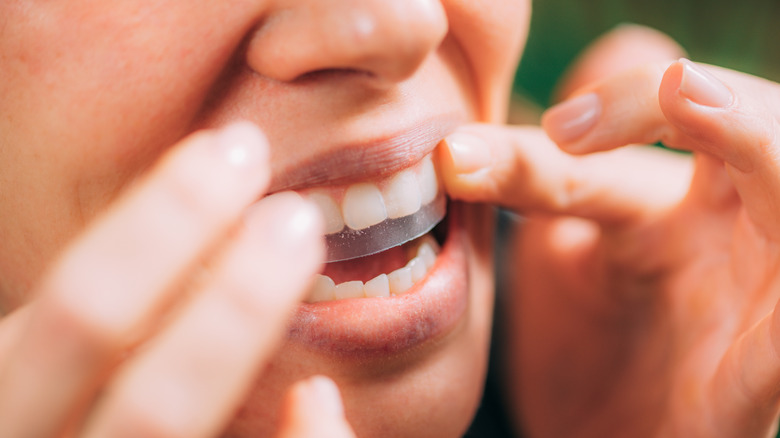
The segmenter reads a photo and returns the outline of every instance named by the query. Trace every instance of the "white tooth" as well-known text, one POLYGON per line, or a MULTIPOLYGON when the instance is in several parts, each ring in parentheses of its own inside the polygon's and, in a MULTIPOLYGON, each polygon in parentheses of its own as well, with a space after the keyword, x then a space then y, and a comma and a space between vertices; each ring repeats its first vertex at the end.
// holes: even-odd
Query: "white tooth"
POLYGON ((430 270, 435 263, 436 259, 436 253, 431 244, 427 241, 422 243, 418 250, 417 257, 423 260, 427 269, 430 270))
POLYGON ((424 278, 427 273, 427 269, 424 261, 418 257, 415 257, 407 263, 407 267, 409 267, 411 272, 411 280, 415 283, 419 281, 424 278))
POLYGON ((420 187, 414 173, 410 171, 403 171, 394 177, 388 184, 383 192, 383 196, 389 218, 397 218, 409 215, 419 210, 421 205, 421 198, 420 187))
POLYGON ((390 289, 389 282, 387 274, 382 274, 365 283, 364 290, 366 297, 390 297, 390 289))
POLYGON ((359 298, 364 297, 364 284, 360 281, 348 281, 335 286, 335 295, 336 299, 359 298))
POLYGON ((346 225, 353 229, 358 230, 363 229, 383 221, 387 218, 387 214, 384 202, 380 191, 375 185, 367 183, 359 183, 351 186, 347 189, 342 202, 342 213, 346 225))
POLYGON ((333 280, 328 276, 316 274, 306 302, 316 302, 332 300, 335 298, 335 292, 336 286, 333 280))
POLYGON ((398 295, 407 291, 413 284, 411 270, 409 267, 404 267, 396 270, 389 274, 388 276, 390 291, 392 295, 398 295))
POLYGON ((308 198, 314 202, 322 213, 325 223, 325 233, 328 234, 336 233, 342 230, 344 226, 344 223, 341 212, 338 205, 332 197, 324 193, 316 192, 308 194, 308 198))
POLYGON ((421 194, 421 201, 422 205, 426 205, 435 199, 438 192, 438 183, 435 168, 429 155, 423 161, 419 172, 417 176, 421 194))

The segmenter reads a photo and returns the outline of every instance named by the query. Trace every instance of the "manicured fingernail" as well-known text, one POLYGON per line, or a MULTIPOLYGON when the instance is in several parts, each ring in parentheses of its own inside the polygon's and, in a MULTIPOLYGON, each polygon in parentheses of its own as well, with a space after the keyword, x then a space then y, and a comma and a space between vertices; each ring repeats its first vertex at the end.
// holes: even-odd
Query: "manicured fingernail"
POLYGON ((310 395, 315 398, 318 406, 329 414, 335 416, 344 416, 342 400, 337 385, 330 379, 323 376, 314 376, 309 379, 310 395))
POLYGON ((733 96, 730 90, 719 80, 705 69, 686 59, 679 60, 683 66, 682 76, 679 88, 681 94, 691 101, 700 105, 711 107, 725 107, 731 104, 733 96))
POLYGON ((223 160, 235 168, 245 168, 252 169, 265 164, 268 160, 269 152, 266 138, 259 128, 250 122, 244 121, 240 121, 231 123, 217 132, 215 149, 219 159, 223 160))
POLYGON ((574 141, 580 138, 595 126, 601 114, 601 103, 599 97, 594 93, 588 93, 565 101, 551 108, 544 114, 542 123, 547 133, 551 139, 558 143, 566 143, 574 141))
POLYGON ((459 175, 473 174, 483 169, 489 168, 492 163, 492 159, 489 147, 484 140, 474 135, 466 133, 454 133, 445 139, 445 143, 451 157, 455 172, 459 175))

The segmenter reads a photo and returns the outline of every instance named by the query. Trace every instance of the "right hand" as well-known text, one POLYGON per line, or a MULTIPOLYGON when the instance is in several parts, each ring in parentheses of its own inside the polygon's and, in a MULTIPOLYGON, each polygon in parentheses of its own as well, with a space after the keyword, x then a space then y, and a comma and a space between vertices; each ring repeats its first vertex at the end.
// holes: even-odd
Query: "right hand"
MULTIPOLYGON (((29 301, 0 320, 0 437, 82 436, 89 437, 127 436, 206 437, 217 435, 225 427, 249 390, 261 366, 272 357, 289 316, 324 259, 321 219, 314 208, 294 193, 275 194, 259 201, 270 181, 268 144, 258 129, 248 123, 236 123, 218 132, 196 133, 171 149, 141 181, 133 186, 64 251, 30 295, 29 301)), ((292 386, 283 407, 280 437, 322 436, 347 437, 354 435, 346 422, 336 385, 327 378, 316 377, 292 386)))

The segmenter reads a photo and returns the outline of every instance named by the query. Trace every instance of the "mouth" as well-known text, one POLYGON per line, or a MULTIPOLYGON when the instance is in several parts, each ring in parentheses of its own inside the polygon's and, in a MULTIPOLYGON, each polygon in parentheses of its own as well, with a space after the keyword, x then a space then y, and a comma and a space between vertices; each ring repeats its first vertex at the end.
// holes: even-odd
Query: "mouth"
POLYGON ((323 272, 316 277, 305 303, 300 305, 289 331, 289 339, 324 353, 342 356, 385 356, 399 353, 437 339, 452 331, 465 314, 468 301, 467 263, 464 248, 464 233, 459 220, 461 206, 452 202, 445 218, 445 197, 441 192, 434 164, 430 154, 413 166, 379 181, 357 183, 341 188, 316 189, 299 192, 315 201, 323 213, 327 226, 330 262, 326 264, 323 272))

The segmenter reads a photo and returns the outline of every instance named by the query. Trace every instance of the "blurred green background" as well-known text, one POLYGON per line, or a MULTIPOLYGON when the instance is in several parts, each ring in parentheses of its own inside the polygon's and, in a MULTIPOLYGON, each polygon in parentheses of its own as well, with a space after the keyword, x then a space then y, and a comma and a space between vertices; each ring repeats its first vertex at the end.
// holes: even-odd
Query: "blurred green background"
POLYGON ((665 32, 681 44, 688 52, 691 60, 718 65, 780 81, 780 0, 533 0, 532 24, 527 47, 515 80, 515 90, 539 105, 548 106, 552 89, 565 68, 582 49, 596 37, 622 23, 643 24, 665 32))
POLYGON ((620 24, 628 23, 641 24, 660 30, 672 37, 688 51, 689 58, 695 61, 714 64, 760 76, 780 83, 780 0, 630 0, 533 0, 533 12, 529 40, 515 80, 515 93, 542 107, 549 106, 554 87, 566 68, 586 45, 602 34, 620 24))

